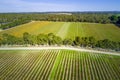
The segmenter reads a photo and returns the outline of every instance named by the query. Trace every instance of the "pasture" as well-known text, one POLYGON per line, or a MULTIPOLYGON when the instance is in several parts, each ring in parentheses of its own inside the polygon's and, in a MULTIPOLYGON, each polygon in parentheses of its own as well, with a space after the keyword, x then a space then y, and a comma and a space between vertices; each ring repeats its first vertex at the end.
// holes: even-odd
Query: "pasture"
POLYGON ((90 53, 77 51, 67 50, 31 50, 17 51, 19 50, 14 51, 10 50, 12 51, 0 51, 0 80, 119 80, 120 78, 120 56, 119 56, 110 55, 106 54, 90 53))
POLYGON ((55 35, 59 36, 63 39, 65 38, 69 38, 74 39, 76 35, 77 36, 84 37, 92 36, 96 38, 98 40, 104 39, 108 39, 114 41, 120 41, 120 35, 119 37, 120 29, 120 28, 113 24, 104 24, 92 23, 88 23, 72 22, 56 22, 40 21, 32 21, 32 22, 18 26, 16 26, 16 27, 1 31, 0 34, 6 33, 11 34, 16 36, 21 37, 24 32, 28 32, 28 33, 36 35, 42 33, 46 34, 50 33, 54 33, 55 35))

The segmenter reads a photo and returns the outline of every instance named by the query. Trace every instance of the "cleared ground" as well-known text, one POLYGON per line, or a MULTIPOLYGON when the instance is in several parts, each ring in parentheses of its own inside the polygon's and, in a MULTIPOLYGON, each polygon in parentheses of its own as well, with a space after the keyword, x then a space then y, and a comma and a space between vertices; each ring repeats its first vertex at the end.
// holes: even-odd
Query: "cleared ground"
POLYGON ((32 21, 32 22, 22 25, 9 29, 5 30, 0 32, 0 34, 7 33, 17 36, 22 36, 23 33, 26 32, 37 35, 38 34, 43 33, 47 34, 48 33, 53 33, 59 36, 64 39, 65 38, 70 38, 74 39, 76 35, 77 36, 84 37, 91 36, 95 37, 97 40, 104 39, 109 39, 115 41, 120 41, 120 37, 119 32, 120 34, 120 28, 113 24, 102 24, 92 23, 88 23, 72 22, 55 22, 39 21, 32 21))
POLYGON ((36 50, 16 51, 18 50, 14 51, 10 50, 12 51, 0 51, 0 79, 3 80, 119 80, 120 78, 120 56, 116 56, 112 55, 104 54, 90 53, 77 51, 63 50, 36 50))

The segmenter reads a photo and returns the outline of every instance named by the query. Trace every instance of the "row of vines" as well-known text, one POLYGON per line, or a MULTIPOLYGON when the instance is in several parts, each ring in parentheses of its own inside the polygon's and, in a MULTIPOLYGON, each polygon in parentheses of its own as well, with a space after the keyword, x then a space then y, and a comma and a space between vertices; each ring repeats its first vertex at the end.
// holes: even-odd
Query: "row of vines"
POLYGON ((88 53, 75 51, 63 50, 43 50, 39 51, 0 51, 0 80, 120 80, 120 57, 118 56, 116 56, 104 54, 88 53))

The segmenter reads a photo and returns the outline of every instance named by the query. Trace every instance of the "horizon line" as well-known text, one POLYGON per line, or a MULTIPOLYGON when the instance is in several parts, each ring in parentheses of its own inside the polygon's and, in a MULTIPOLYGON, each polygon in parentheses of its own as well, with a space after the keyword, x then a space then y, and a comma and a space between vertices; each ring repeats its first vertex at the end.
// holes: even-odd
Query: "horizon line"
POLYGON ((22 12, 23 11, 16 12, 18 11, 14 12, 0 12, 1 13, 49 13, 53 12, 53 13, 66 12, 66 13, 69 12, 67 13, 74 12, 120 12, 120 11, 114 11, 110 10, 112 11, 106 11, 108 10, 104 11, 105 10, 101 11, 103 10, 99 11, 95 10, 97 11, 44 11, 38 12, 40 11, 36 12, 38 11, 32 11, 24 12, 26 11, 22 12))

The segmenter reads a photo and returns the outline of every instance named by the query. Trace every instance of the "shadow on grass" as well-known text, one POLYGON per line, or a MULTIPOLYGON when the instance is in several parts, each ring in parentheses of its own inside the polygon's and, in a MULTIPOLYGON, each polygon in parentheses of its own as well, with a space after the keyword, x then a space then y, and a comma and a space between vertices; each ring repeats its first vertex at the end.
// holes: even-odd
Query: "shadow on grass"
POLYGON ((120 28, 120 24, 113 24, 115 25, 119 28, 120 28))

